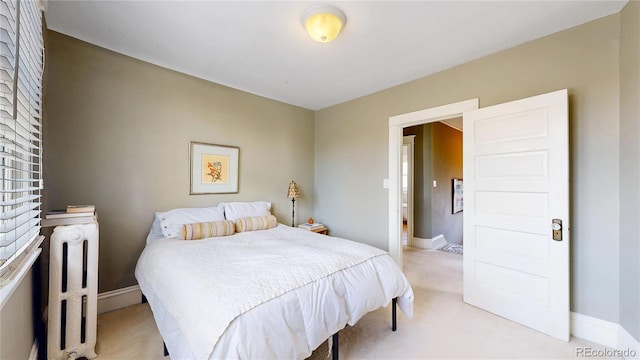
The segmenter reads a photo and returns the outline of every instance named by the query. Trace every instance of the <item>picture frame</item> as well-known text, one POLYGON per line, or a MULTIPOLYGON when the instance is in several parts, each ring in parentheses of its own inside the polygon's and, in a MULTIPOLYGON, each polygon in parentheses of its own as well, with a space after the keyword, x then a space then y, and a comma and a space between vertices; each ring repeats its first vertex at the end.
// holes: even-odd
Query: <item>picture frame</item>
POLYGON ((455 214, 463 211, 463 179, 453 178, 452 181, 452 213, 455 214))
POLYGON ((239 148, 234 146, 221 145, 190 141, 190 195, 207 194, 221 194, 238 193, 239 171, 239 148))

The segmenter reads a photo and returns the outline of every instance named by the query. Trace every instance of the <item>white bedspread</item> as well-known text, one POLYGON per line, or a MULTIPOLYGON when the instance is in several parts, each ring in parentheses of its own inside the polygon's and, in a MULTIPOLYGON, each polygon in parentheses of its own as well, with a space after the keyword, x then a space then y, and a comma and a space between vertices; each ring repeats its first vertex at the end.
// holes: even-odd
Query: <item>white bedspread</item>
POLYGON ((162 334, 172 355, 176 355, 167 336, 177 332, 181 341, 187 341, 188 356, 199 359, 273 355, 289 357, 306 356, 330 335, 348 323, 353 324, 365 314, 381 306, 386 306, 393 297, 400 296, 399 307, 410 317, 412 313, 413 294, 409 283, 386 252, 370 246, 342 239, 319 235, 305 230, 280 225, 272 230, 239 233, 232 236, 193 241, 167 239, 153 242, 146 247, 138 262, 136 274, 142 290, 147 295, 162 334), (284 335, 285 350, 277 339, 269 339, 269 335, 284 331, 280 329, 261 328, 266 324, 288 328, 284 335), (162 308, 163 318, 170 317, 172 324, 163 330, 154 307, 162 308), (257 332, 255 339, 267 339, 255 342, 248 332, 257 332), (240 321, 244 315, 255 320, 240 321), (325 309, 335 308, 335 315, 325 309), (305 322, 322 322, 316 325, 305 322), (247 337, 238 341, 237 336, 247 337), (231 332, 225 339, 225 331, 231 332))

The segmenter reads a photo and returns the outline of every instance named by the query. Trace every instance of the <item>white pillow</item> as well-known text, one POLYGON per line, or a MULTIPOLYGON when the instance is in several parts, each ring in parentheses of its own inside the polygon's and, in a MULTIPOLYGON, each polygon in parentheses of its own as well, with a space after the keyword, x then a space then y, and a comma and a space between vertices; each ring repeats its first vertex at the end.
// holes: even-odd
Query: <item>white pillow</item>
POLYGON ((238 202, 222 203, 224 207, 224 214, 226 219, 229 220, 235 221, 240 218, 245 217, 249 217, 271 215, 270 210, 271 206, 271 202, 259 201, 253 202, 238 202))
POLYGON ((217 207, 197 208, 183 208, 175 209, 165 212, 159 212, 155 214, 160 221, 160 225, 162 233, 166 238, 180 238, 182 225, 192 223, 209 222, 225 220, 224 213, 224 208, 221 203, 217 207))
POLYGON ((148 244, 154 240, 163 239, 165 238, 164 233, 163 235, 160 223, 160 220, 158 216, 159 213, 156 213, 146 240, 147 245, 148 244))

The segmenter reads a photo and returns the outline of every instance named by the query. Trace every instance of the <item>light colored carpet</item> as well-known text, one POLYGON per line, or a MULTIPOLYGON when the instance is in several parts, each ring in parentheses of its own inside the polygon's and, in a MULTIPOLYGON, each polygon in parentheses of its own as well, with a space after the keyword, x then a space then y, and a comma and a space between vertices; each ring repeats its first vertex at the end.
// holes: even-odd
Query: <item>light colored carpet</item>
MULTIPOLYGON (((462 256, 441 251, 406 248, 404 255, 405 266, 404 270, 412 285, 415 294, 414 319, 408 319, 398 309, 398 329, 395 333, 390 330, 391 307, 381 309, 368 314, 352 327, 348 327, 340 332, 340 359, 576 359, 576 349, 580 347, 604 348, 573 337, 568 344, 466 304, 462 300, 462 256)), ((99 359, 163 359, 162 342, 148 305, 142 304, 98 316, 98 350, 99 359)), ((326 342, 311 354, 310 360, 327 359, 328 347, 326 342)))

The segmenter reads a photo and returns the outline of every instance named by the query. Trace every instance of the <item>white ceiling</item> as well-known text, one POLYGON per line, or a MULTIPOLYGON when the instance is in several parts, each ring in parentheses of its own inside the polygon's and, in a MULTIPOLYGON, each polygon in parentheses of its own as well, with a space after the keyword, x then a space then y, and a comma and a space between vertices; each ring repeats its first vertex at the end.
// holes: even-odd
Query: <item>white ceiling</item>
POLYGON ((331 2, 345 13, 348 22, 335 42, 325 44, 314 42, 306 34, 300 20, 301 12, 316 2, 304 1, 100 1, 94 0, 74 1, 48 0, 46 16, 48 28, 126 55, 244 91, 309 109, 316 110, 356 98, 428 75, 480 57, 620 11, 627 0, 587 1, 337 1, 331 2))

